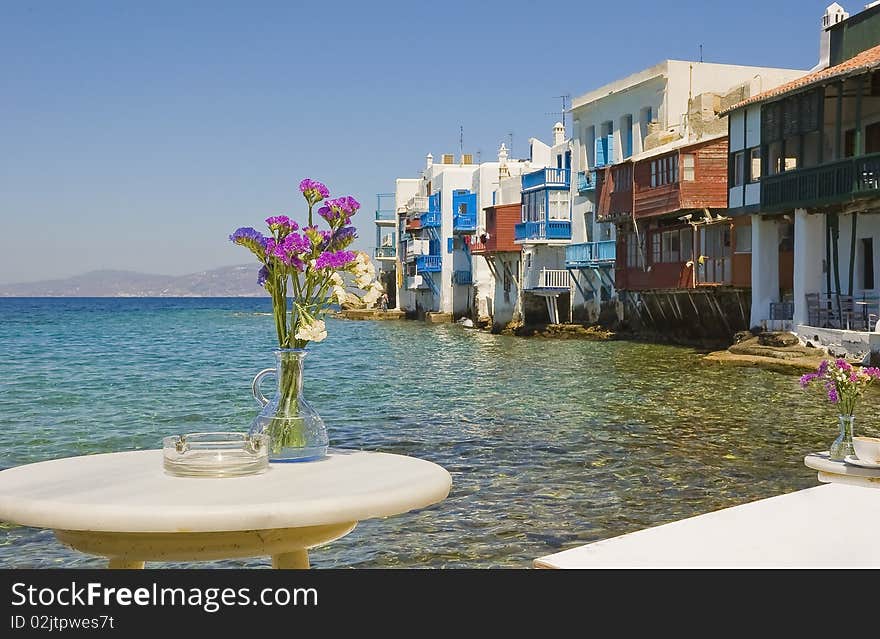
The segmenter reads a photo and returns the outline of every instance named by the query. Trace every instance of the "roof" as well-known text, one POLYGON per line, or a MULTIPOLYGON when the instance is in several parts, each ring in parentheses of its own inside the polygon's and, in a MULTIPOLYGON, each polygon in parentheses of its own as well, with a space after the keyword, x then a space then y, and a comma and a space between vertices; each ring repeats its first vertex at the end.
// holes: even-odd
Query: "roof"
POLYGON ((753 104, 784 96, 799 91, 828 80, 857 74, 880 66, 880 45, 864 51, 840 64, 807 74, 790 82, 778 86, 746 99, 720 112, 722 116, 740 108, 753 104))

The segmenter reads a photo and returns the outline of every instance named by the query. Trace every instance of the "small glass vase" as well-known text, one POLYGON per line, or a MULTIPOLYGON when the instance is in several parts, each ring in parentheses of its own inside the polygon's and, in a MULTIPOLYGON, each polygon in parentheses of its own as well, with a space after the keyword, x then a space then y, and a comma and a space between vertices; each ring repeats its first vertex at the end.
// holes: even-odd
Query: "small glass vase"
POLYGON ((843 461, 846 456, 854 455, 853 438, 853 427, 854 417, 851 415, 838 414, 839 431, 839 435, 831 445, 829 451, 829 459, 836 461, 843 461))
POLYGON ((264 407, 249 428, 249 435, 266 433, 269 437, 269 462, 295 462, 319 459, 326 455, 329 443, 327 429, 321 417, 303 397, 303 360, 308 352, 304 349, 279 349, 274 351, 277 367, 263 370, 255 376, 252 386, 254 398, 264 407), (277 383, 276 395, 269 401, 260 390, 260 384, 265 377, 275 375, 277 383))

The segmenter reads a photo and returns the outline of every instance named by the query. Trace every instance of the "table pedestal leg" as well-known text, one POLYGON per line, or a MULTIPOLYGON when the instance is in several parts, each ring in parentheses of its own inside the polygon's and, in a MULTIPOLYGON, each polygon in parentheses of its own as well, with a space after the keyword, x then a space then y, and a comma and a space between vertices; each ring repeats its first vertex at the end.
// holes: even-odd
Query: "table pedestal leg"
POLYGON ((144 569, 145 561, 136 561, 119 558, 111 558, 108 563, 108 569, 144 569))
POLYGON ((303 549, 275 555, 272 556, 272 567, 275 569, 307 569, 310 567, 308 553, 306 549, 303 549))

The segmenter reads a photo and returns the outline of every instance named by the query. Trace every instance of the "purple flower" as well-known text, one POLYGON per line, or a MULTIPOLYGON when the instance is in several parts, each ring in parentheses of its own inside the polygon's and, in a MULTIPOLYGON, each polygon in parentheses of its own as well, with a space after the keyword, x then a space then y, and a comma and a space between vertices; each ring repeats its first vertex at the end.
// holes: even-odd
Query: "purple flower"
POLYGON ((349 251, 339 251, 335 252, 323 252, 316 260, 315 269, 329 269, 339 270, 343 269, 353 262, 356 258, 356 253, 349 251))
POLYGON ((325 185, 320 182, 308 178, 301 181, 299 188, 308 202, 310 204, 314 204, 323 200, 329 197, 329 191, 325 185))
POLYGON ((352 197, 346 196, 326 201, 324 205, 317 212, 332 225, 341 220, 345 225, 360 207, 360 204, 352 197))
POLYGON ((333 250, 341 250, 347 248, 354 240, 357 236, 355 227, 347 226, 337 230, 333 235, 328 247, 333 250))
POLYGON ((823 360, 820 364, 818 368, 818 374, 820 377, 825 375, 827 371, 829 364, 828 360, 823 360))
POLYGON ((827 389, 828 394, 828 398, 831 403, 838 404, 839 398, 836 388, 832 386, 827 389))
POLYGON ((267 280, 269 276, 269 270, 265 265, 259 270, 258 275, 257 282, 259 286, 263 286, 267 280))
POLYGON ((265 220, 270 229, 274 231, 279 230, 287 232, 295 231, 299 228, 296 222, 293 222, 288 216, 282 215, 269 217, 265 220))
POLYGON ((229 236, 230 241, 238 245, 244 246, 250 250, 261 259, 265 258, 267 253, 268 239, 255 229, 251 227, 241 227, 229 236))
POLYGON ((876 379, 880 379, 880 368, 876 367, 869 367, 864 369, 865 374, 872 378, 876 379))
POLYGON ((852 366, 843 359, 836 360, 836 365, 838 369, 844 371, 848 371, 852 370, 852 366))
POLYGON ((800 384, 802 388, 806 388, 810 383, 819 377, 819 373, 810 373, 803 375, 800 379, 800 384))

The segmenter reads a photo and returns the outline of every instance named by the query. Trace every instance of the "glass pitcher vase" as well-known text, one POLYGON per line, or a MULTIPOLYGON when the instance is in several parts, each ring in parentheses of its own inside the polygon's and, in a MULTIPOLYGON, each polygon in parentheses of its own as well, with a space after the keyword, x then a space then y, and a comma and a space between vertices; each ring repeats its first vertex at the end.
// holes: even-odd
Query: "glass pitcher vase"
POLYGON ((277 367, 263 370, 256 375, 252 384, 253 397, 264 407, 250 425, 249 434, 267 434, 269 438, 269 462, 295 462, 319 459, 326 455, 329 443, 328 434, 323 419, 303 397, 303 361, 307 353, 306 349, 279 349, 274 351, 277 367), (271 400, 266 398, 260 390, 262 379, 274 374, 277 384, 276 393, 271 400))

